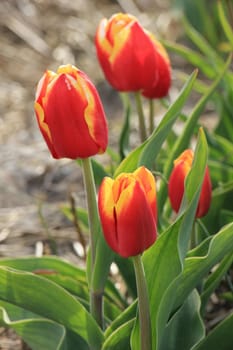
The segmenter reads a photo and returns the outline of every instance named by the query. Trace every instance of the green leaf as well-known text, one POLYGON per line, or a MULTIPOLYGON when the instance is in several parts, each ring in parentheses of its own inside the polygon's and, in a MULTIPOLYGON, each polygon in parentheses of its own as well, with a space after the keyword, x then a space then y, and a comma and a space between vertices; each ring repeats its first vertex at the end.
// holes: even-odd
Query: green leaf
POLYGON ((188 296, 191 291, 195 288, 210 270, 214 266, 225 257, 225 256, 233 251, 233 222, 220 230, 217 234, 213 236, 211 240, 209 238, 198 247, 194 251, 196 256, 192 256, 185 259, 184 268, 182 273, 171 287, 174 290, 176 290, 176 295, 175 302, 173 306, 173 311, 182 304, 184 299, 188 296))
POLYGON ((159 350, 175 350, 179 349, 186 350, 190 350, 196 344, 204 337, 205 331, 204 325, 200 315, 200 298, 198 293, 195 289, 188 297, 180 308, 172 317, 166 327, 163 336, 159 350))
POLYGON ((193 73, 184 87, 178 98, 176 100, 171 106, 165 114, 157 128, 154 131, 148 140, 140 156, 139 162, 138 166, 143 165, 147 167, 147 168, 151 168, 155 159, 160 151, 162 145, 171 130, 172 127, 178 116, 191 91, 192 87, 197 75, 197 70, 193 72, 193 73))
POLYGON ((217 2, 218 12, 219 16, 222 27, 232 47, 233 47, 233 32, 232 28, 225 15, 225 14, 221 1, 219 1, 217 2))
POLYGON ((172 42, 170 42, 166 40, 161 40, 162 44, 166 47, 167 50, 175 53, 182 57, 187 61, 191 63, 193 66, 198 68, 204 75, 210 79, 214 79, 216 77, 216 73, 215 69, 208 64, 206 64, 206 57, 187 47, 183 45, 172 42))
POLYGON ((204 314, 204 311, 209 298, 214 291, 217 287, 228 270, 232 264, 233 262, 233 254, 231 253, 227 255, 223 258, 223 259, 219 264, 214 272, 212 272, 205 282, 201 296, 202 304, 202 314, 204 314))
POLYGON ((201 35, 201 33, 197 30, 184 18, 183 20, 185 31, 185 32, 188 37, 197 47, 206 57, 211 63, 211 64, 215 69, 217 72, 219 66, 223 66, 224 65, 224 61, 223 60, 216 50, 211 46, 209 42, 205 37, 201 35))
MULTIPOLYGON (((44 256, 38 258, 34 257, 18 258, 14 259, 8 258, 1 259, 0 265, 9 267, 24 271, 31 272, 48 279, 63 287, 72 294, 78 297, 79 301, 83 303, 85 307, 89 301, 89 292, 86 277, 86 272, 83 270, 63 260, 63 259, 51 256, 44 256)), ((113 283, 109 280, 108 280, 105 287, 105 295, 106 317, 111 319, 111 315, 115 315, 127 305, 125 301, 120 294, 113 283)))
POLYGON ((210 332, 204 340, 193 349, 194 350, 205 350, 209 349, 214 350, 228 350, 232 349, 233 339, 233 331, 232 333, 233 325, 233 313, 231 313, 228 317, 217 326, 214 330, 210 332))
POLYGON ((131 350, 130 341, 130 336, 132 329, 134 325, 134 319, 132 319, 122 325, 111 333, 110 335, 105 341, 101 350, 131 350))
POLYGON ((127 289, 130 294, 133 298, 136 298, 137 294, 136 289, 136 285, 135 274, 133 264, 131 260, 129 259, 122 258, 122 257, 116 254, 114 259, 124 280, 127 286, 127 289))
POLYGON ((0 293, 1 299, 21 307, 58 323, 81 336, 94 349, 100 349, 103 338, 103 334, 93 318, 82 305, 71 295, 62 288, 54 283, 40 276, 11 269, 11 268, 0 266, 0 293))
POLYGON ((143 143, 129 154, 120 164, 116 170, 114 176, 115 177, 123 172, 131 172, 135 170, 139 165, 145 165, 149 167, 154 160, 156 156, 160 150, 162 144, 165 140, 179 114, 179 113, 186 101, 190 93, 196 77, 198 71, 194 71, 191 75, 181 91, 180 94, 174 103, 172 104, 157 128, 153 133, 150 138, 143 143))
POLYGON ((122 312, 107 328, 104 335, 105 335, 105 339, 106 339, 116 330, 124 324, 134 319, 135 319, 135 315, 137 310, 137 302, 135 301, 123 311, 122 312))
POLYGON ((32 319, 17 321, 11 321, 8 316, 5 310, 0 306, 0 325, 13 328, 24 341, 34 350, 39 350, 43 349, 52 350, 59 350, 64 349, 65 327, 59 324, 49 320, 43 319, 32 319))
POLYGON ((108 174, 107 172, 101 164, 94 159, 92 157, 91 161, 93 172, 95 184, 98 186, 100 185, 102 181, 105 176, 108 176, 108 174))
POLYGON ((0 325, 5 327, 14 329, 23 340, 34 350, 38 349, 39 350, 44 349, 53 350, 58 349, 71 350, 77 347, 81 350, 88 350, 89 348, 86 342, 76 334, 68 330, 63 326, 50 320, 41 318, 40 316, 29 311, 4 301, 0 301, 0 325))

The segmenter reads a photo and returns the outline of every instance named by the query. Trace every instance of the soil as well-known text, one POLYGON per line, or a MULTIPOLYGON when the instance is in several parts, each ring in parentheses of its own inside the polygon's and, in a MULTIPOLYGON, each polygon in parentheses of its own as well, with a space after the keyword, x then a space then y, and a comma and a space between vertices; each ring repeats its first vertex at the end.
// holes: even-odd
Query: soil
MULTIPOLYGON (((1 48, 0 55, 0 165, 0 258, 33 255, 39 256, 45 253, 51 248, 48 243, 52 238, 56 243, 56 253, 66 259, 79 265, 83 263, 83 259, 76 249, 78 235, 73 223, 64 216, 61 208, 70 205, 71 196, 75 195, 77 205, 85 207, 82 174, 78 164, 66 159, 55 161, 50 155, 38 129, 33 109, 36 84, 46 69, 56 70, 59 65, 69 63, 74 64, 87 73, 96 86, 101 96, 109 123, 111 145, 116 148, 116 142, 119 132, 122 108, 119 97, 104 80, 102 72, 97 63, 93 40, 96 28, 101 18, 108 17, 117 12, 129 12, 137 16, 146 28, 159 35, 173 40, 180 34, 181 29, 170 9, 169 1, 137 0, 118 1, 72 0, 0 0, 0 27, 1 33, 0 44, 1 48)), ((28 349, 13 331, 0 328, 0 350, 13 350, 28 349)), ((177 59, 173 68, 173 75, 182 63, 177 59)), ((178 88, 175 83, 171 93, 171 98, 177 95, 178 88)))

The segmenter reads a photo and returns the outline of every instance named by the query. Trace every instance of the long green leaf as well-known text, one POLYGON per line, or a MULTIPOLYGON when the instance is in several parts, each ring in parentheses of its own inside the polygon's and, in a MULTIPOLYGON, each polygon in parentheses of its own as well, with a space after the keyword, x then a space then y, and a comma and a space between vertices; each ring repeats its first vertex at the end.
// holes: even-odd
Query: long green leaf
POLYGON ((207 58, 207 59, 211 61, 211 65, 218 71, 218 67, 224 65, 224 61, 218 53, 210 44, 200 33, 200 32, 195 29, 186 19, 183 20, 185 31, 185 32, 189 38, 197 47, 207 58))
POLYGON ((131 320, 123 324, 118 328, 114 331, 111 334, 105 341, 101 350, 131 350, 130 341, 130 336, 134 323, 134 319, 131 320))
POLYGON ((93 318, 81 304, 71 295, 62 288, 54 283, 40 276, 15 270, 2 266, 0 268, 0 295, 1 299, 19 306, 58 323, 62 325, 81 336, 93 349, 100 349, 103 338, 103 334, 93 318))
MULTIPOLYGON (((201 245, 201 250, 200 252, 201 256, 194 256, 186 258, 184 265, 184 269, 181 275, 174 284, 171 288, 175 288, 176 292, 176 296, 175 303, 173 307, 174 310, 181 305, 183 301, 209 271, 216 264, 228 254, 233 251, 233 222, 220 230, 217 234, 213 236, 211 240, 207 239, 210 244, 201 245)), ((198 254, 198 248, 194 251, 198 254)))
POLYGON ((233 31, 230 24, 227 19, 223 8, 222 3, 223 2, 219 1, 217 3, 219 17, 222 25, 222 27, 229 41, 233 48, 233 31))
POLYGON ((138 147, 129 154, 120 164, 116 170, 114 175, 115 177, 123 172, 132 172, 137 168, 139 164, 142 165, 142 164, 150 166, 154 160, 160 149, 163 142, 165 141, 166 137, 170 131, 171 127, 177 118, 191 91, 198 71, 194 71, 191 75, 181 91, 176 101, 172 104, 157 128, 151 136, 151 137, 138 147))
POLYGON ((43 319, 38 315, 15 305, 6 302, 1 300, 0 303, 0 325, 5 327, 14 329, 23 340, 34 350, 42 350, 40 349, 53 350, 72 350, 76 347, 81 350, 88 350, 89 348, 86 342, 81 337, 65 328, 64 326, 47 319, 43 319))
POLYGON ((0 324, 6 327, 10 327, 15 330, 28 345, 34 350, 39 350, 43 349, 50 350, 61 350, 65 349, 64 347, 65 331, 65 327, 59 324, 49 320, 43 319, 29 319, 18 321, 11 321, 6 312, 1 306, 0 309, 0 324))
MULTIPOLYGON (((86 305, 89 301, 89 292, 86 277, 86 273, 84 270, 77 267, 60 258, 53 256, 45 256, 37 258, 38 257, 14 258, 16 259, 8 258, 3 258, 0 262, 0 266, 6 266, 23 271, 31 272, 48 279, 63 287, 72 294, 78 297, 82 303, 82 298, 86 305)), ((126 305, 126 303, 112 282, 108 280, 105 287, 105 304, 108 318, 117 311, 120 312, 126 305)))
POLYGON ((186 350, 190 350, 196 344, 204 337, 205 331, 204 325, 200 315, 200 298, 198 293, 195 289, 184 302, 180 309, 175 313, 167 325, 160 345, 159 350, 175 350, 179 349, 186 350))
POLYGON ((147 167, 147 168, 151 168, 155 159, 160 151, 162 145, 171 130, 171 129, 179 114, 191 91, 192 87, 197 75, 197 70, 193 72, 193 73, 183 89, 180 95, 168 110, 165 114, 163 118, 158 126, 151 135, 140 156, 139 165, 143 165, 147 167))
POLYGON ((216 73, 215 69, 208 64, 206 64, 206 58, 202 55, 191 49, 183 45, 172 42, 170 42, 166 40, 162 40, 163 45, 170 51, 175 53, 179 55, 196 67, 206 76, 210 79, 214 79, 216 77, 216 73))
POLYGON ((214 350, 230 350, 232 349, 233 339, 233 331, 232 333, 233 325, 233 313, 231 313, 228 317, 217 326, 214 330, 210 332, 204 340, 193 349, 194 350, 205 350, 209 349, 214 350))
POLYGON ((230 254, 225 256, 218 266, 217 269, 212 272, 205 282, 202 294, 201 293, 202 307, 202 314, 204 314, 204 311, 209 298, 214 291, 217 287, 228 270, 232 264, 233 262, 233 255, 231 252, 230 254))

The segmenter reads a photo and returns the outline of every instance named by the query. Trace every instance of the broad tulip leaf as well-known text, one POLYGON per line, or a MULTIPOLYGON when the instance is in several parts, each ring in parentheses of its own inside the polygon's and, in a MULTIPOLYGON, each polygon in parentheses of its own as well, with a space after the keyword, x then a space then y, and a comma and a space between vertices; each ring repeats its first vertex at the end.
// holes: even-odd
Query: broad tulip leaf
POLYGON ((0 325, 14 329, 19 336, 34 350, 39 350, 43 349, 50 350, 73 350, 76 346, 81 350, 88 350, 89 348, 86 342, 76 334, 68 330, 63 326, 50 320, 41 318, 40 316, 26 310, 15 305, 2 301, 0 301, 0 325))
POLYGON ((194 71, 191 75, 181 91, 177 98, 166 113, 164 117, 157 128, 150 137, 150 138, 130 153, 121 163, 116 170, 114 175, 115 177, 123 172, 131 172, 135 170, 138 166, 144 164, 150 166, 154 160, 167 136, 170 131, 172 126, 176 120, 192 89, 195 79, 196 79, 197 71, 194 71))
POLYGON ((16 270, 2 266, 0 268, 0 293, 1 299, 14 304, 58 323, 80 336, 94 349, 100 349, 103 338, 103 334, 93 318, 83 306, 70 294, 61 287, 46 279, 37 275, 16 270))
MULTIPOLYGON (((34 273, 50 280, 61 286, 73 295, 77 296, 82 303, 86 306, 89 301, 90 294, 88 288, 85 271, 67 262, 60 258, 51 256, 44 256, 38 258, 34 257, 18 258, 14 259, 8 258, 1 259, 0 265, 15 268, 15 269, 34 273)), ((126 303, 112 282, 108 280, 105 287, 105 295, 106 317, 115 317, 126 305, 126 303)))
POLYGON ((172 317, 165 329, 162 340, 160 345, 159 350, 175 350, 179 349, 186 350, 190 350, 196 344, 204 337, 205 331, 204 325, 200 315, 200 298, 198 293, 195 289, 188 297, 180 308, 172 317))
POLYGON ((233 262, 233 255, 231 252, 230 254, 225 256, 214 271, 210 275, 205 282, 201 296, 202 305, 201 306, 202 310, 202 314, 204 314, 205 307, 211 295, 217 287, 228 270, 232 264, 233 262))
POLYGON ((193 348, 193 350, 205 350, 209 349, 214 350, 228 350, 232 349, 233 339, 233 331, 232 333, 233 325, 233 313, 232 313, 223 321, 213 330, 212 330, 202 342, 193 348))
POLYGON ((65 349, 63 343, 65 336, 65 327, 59 324, 49 320, 43 319, 32 319, 17 321, 11 321, 8 316, 5 310, 0 306, 0 324, 6 327, 10 327, 15 330, 22 339, 34 350, 39 350, 43 349, 52 350, 61 350, 65 349))
POLYGON ((231 223, 221 229, 217 234, 213 236, 211 240, 207 238, 207 244, 204 243, 200 245, 200 255, 198 254, 199 248, 198 246, 195 250, 195 256, 185 258, 184 269, 182 273, 177 280, 175 284, 171 288, 176 291, 176 295, 175 302, 173 306, 173 311, 183 303, 183 301, 205 276, 210 270, 213 267, 227 255, 233 251, 233 223, 231 223))

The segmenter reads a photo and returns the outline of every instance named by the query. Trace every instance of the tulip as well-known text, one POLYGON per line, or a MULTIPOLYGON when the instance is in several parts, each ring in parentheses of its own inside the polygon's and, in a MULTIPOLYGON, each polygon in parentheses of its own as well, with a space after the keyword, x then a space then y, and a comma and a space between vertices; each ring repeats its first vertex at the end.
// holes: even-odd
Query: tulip
POLYGON ((53 157, 57 159, 66 157, 72 159, 85 158, 105 151, 108 140, 107 123, 103 107, 96 89, 85 73, 71 65, 65 65, 58 68, 57 73, 47 70, 39 82, 37 88, 35 106, 35 111, 39 127, 42 134, 53 157))
MULTIPOLYGON (((177 212, 179 211, 183 196, 184 192, 184 186, 185 180, 191 168, 194 156, 194 152, 190 149, 186 149, 174 162, 174 167, 170 176, 168 187, 168 192, 171 205, 174 211, 177 212)), ((211 200, 211 189, 212 189, 210 176, 208 167, 206 167, 204 178, 201 189, 200 196, 196 213, 196 218, 202 217, 207 214, 210 206, 211 200)))
POLYGON ((102 19, 96 31, 95 41, 98 58, 106 78, 109 82, 116 90, 126 92, 136 92, 140 91, 145 96, 150 98, 161 97, 166 95, 170 86, 170 65, 168 57, 165 50, 160 43, 156 40, 152 34, 145 30, 134 16, 127 14, 117 13, 108 20, 102 19))
POLYGON ((135 256, 141 253, 152 245, 156 239, 157 234, 156 225, 157 218, 156 199, 156 187, 155 180, 151 172, 144 167, 140 167, 134 173, 121 173, 115 180, 108 177, 104 177, 99 190, 98 203, 100 218, 105 238, 109 246, 117 253, 123 257, 135 256))

